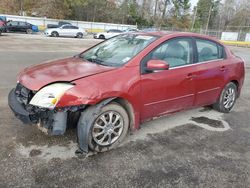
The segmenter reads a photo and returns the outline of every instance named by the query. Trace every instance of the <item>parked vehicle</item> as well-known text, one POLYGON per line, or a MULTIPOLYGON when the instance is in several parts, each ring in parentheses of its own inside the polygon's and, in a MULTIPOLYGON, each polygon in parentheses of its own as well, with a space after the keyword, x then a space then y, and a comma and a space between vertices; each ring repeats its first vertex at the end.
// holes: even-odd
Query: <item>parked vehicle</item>
POLYGON ((0 36, 1 34, 1 33, 6 31, 6 24, 7 22, 6 17, 2 16, 0 16, 0 36))
POLYGON ((58 24, 47 24, 47 28, 58 28, 64 25, 73 25, 71 23, 63 21, 59 21, 61 22, 58 22, 58 24))
POLYGON ((139 32, 139 30, 134 28, 128 28, 122 32, 125 32, 123 33, 135 32, 139 32))
POLYGON ((87 35, 86 31, 83 29, 76 26, 70 25, 64 25, 59 28, 56 28, 46 29, 44 33, 45 33, 46 36, 58 37, 61 36, 66 37, 70 37, 83 38, 83 36, 87 35))
POLYGON ((31 34, 33 32, 37 32, 39 31, 37 26, 31 24, 27 22, 19 21, 9 21, 6 26, 6 31, 9 32, 24 32, 28 34, 31 34))
POLYGON ((94 38, 97 39, 108 39, 121 34, 122 32, 123 34, 123 31, 116 29, 110 29, 112 30, 108 30, 107 32, 102 32, 94 34, 94 38))
POLYGON ((207 105, 211 105, 217 110, 224 113, 230 112, 234 105, 236 100, 240 95, 245 73, 243 60, 231 53, 229 49, 218 41, 207 36, 190 33, 175 33, 153 32, 149 33, 123 34, 101 43, 83 52, 76 56, 24 69, 19 75, 17 87, 11 90, 8 101, 10 107, 14 113, 23 123, 34 124, 39 123, 39 125, 47 129, 50 134, 54 135, 63 134, 68 123, 77 124, 77 128, 80 151, 87 152, 89 148, 98 152, 102 152, 117 147, 123 140, 129 131, 139 128, 140 124, 155 117, 186 109, 207 105))
POLYGON ((156 28, 145 28, 141 30, 144 32, 153 32, 160 31, 156 28))

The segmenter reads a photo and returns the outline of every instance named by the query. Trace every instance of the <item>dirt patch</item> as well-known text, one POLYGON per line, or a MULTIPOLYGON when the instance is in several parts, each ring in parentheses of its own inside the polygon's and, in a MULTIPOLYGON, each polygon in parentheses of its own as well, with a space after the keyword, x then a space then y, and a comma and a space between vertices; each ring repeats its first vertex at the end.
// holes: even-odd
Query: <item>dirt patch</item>
POLYGON ((29 156, 32 157, 40 155, 42 153, 41 150, 35 149, 34 149, 30 151, 29 156))
POLYGON ((198 111, 203 112, 205 112, 213 110, 214 109, 210 106, 206 106, 202 109, 198 111))
POLYGON ((212 127, 217 128, 224 128, 223 122, 218 120, 211 119, 203 116, 199 117, 192 117, 191 120, 197 123, 201 123, 206 124, 212 127))

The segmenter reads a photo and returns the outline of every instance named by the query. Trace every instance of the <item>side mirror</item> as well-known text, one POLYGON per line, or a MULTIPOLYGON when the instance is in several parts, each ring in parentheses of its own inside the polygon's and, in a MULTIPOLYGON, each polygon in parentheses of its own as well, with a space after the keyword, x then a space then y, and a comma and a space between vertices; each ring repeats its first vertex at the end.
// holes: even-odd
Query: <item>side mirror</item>
POLYGON ((147 65, 146 70, 150 72, 165 70, 168 70, 169 69, 169 65, 166 61, 153 59, 154 60, 149 60, 147 63, 147 65))

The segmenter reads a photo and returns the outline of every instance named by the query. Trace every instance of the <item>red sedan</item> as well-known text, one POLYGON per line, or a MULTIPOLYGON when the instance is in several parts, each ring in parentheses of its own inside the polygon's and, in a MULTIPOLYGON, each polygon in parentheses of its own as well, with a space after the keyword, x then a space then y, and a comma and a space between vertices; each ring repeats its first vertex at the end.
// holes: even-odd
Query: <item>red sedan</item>
POLYGON ((220 112, 228 113, 233 107, 240 94, 244 79, 244 61, 230 52, 230 50, 218 41, 207 36, 189 33, 176 33, 154 32, 150 33, 143 33, 123 34, 101 43, 73 57, 60 60, 27 68, 19 74, 17 87, 9 93, 9 105, 13 112, 25 124, 38 124, 47 129, 51 135, 62 135, 70 124, 77 125, 78 137, 80 151, 88 152, 89 148, 98 152, 105 151, 113 148, 123 141, 128 132, 134 129, 138 129, 141 123, 154 117, 199 106, 211 105, 220 112))

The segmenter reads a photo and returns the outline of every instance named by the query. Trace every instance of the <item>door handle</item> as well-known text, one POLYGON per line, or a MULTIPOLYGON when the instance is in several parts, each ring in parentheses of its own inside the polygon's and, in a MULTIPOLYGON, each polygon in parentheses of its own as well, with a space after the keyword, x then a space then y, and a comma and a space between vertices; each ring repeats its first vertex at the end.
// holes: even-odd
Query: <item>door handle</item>
POLYGON ((191 80, 197 76, 191 73, 189 73, 186 78, 191 80))
POLYGON ((226 67, 225 66, 221 66, 220 69, 220 71, 224 72, 226 69, 226 67))

